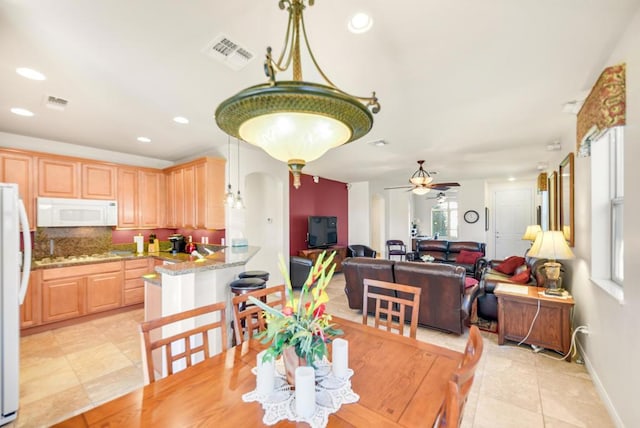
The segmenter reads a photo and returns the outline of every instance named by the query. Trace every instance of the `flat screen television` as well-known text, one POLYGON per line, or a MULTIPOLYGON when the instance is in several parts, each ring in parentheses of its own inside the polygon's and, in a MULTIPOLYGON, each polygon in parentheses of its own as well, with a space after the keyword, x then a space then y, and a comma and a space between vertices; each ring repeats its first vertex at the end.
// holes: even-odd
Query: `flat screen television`
POLYGON ((337 244, 337 217, 333 216, 308 216, 308 248, 327 248, 337 244))

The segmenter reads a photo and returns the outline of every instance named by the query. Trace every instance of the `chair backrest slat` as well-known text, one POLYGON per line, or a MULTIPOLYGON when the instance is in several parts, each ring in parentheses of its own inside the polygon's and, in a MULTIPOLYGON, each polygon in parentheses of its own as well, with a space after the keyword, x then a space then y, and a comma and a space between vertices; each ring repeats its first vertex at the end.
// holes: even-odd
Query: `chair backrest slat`
POLYGON ((203 354, 203 360, 211 357, 209 345, 209 332, 220 330, 221 348, 222 352, 227 349, 227 335, 226 306, 225 302, 221 302, 144 322, 139 325, 144 341, 147 373, 150 383, 156 380, 156 372, 161 373, 165 367, 168 375, 174 374, 174 362, 184 360, 187 367, 193 365, 195 355, 203 354), (208 322, 163 338, 160 331, 163 327, 186 320, 198 322, 198 318, 205 315, 217 317, 217 321, 208 322), (154 367, 153 350, 164 348, 164 367, 154 367))
POLYGON ((387 331, 392 331, 397 330, 400 335, 404 335, 404 329, 405 311, 408 306, 412 311, 409 336, 415 339, 416 338, 421 289, 417 287, 389 282, 370 279, 363 279, 363 324, 367 325, 368 309, 368 303, 370 298, 375 300, 374 326, 378 329, 381 324, 380 319, 383 314, 386 318, 383 324, 387 331), (378 293, 371 289, 371 287, 381 289, 391 290, 395 293, 401 292, 410 295, 410 299, 378 293))
POLYGON ((473 383, 475 372, 483 351, 483 341, 479 330, 477 326, 472 326, 469 332, 469 336, 460 366, 454 372, 448 382, 446 391, 445 400, 441 408, 436 422, 435 427, 443 427, 452 428, 459 427, 461 423, 464 407, 473 383))
POLYGON ((247 304, 250 295, 264 302, 269 306, 274 308, 283 309, 286 303, 286 293, 284 285, 277 285, 253 291, 242 295, 236 296, 232 299, 234 318, 234 323, 235 343, 239 344, 246 340, 251 339, 255 333, 262 331, 266 329, 266 324, 263 311, 259 306, 247 304))

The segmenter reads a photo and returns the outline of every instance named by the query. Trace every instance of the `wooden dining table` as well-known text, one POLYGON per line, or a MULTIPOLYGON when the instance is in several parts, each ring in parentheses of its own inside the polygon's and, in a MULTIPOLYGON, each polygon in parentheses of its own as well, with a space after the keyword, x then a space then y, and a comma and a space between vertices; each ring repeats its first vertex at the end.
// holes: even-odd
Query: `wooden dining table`
MULTIPOLYGON (((461 360, 463 354, 445 348, 388 332, 334 316, 333 321, 344 333, 343 338, 349 341, 349 367, 353 369, 352 390, 360 396, 359 402, 344 405, 328 419, 328 427, 431 427, 444 399, 446 383, 461 360)), ((59 423, 55 427, 235 427, 263 427, 263 410, 259 402, 243 402, 242 395, 255 389, 257 379, 250 369, 255 366, 257 353, 266 347, 258 341, 252 340, 229 349, 221 354, 59 423)), ((278 427, 307 426, 305 424, 285 420, 274 425, 278 427)))

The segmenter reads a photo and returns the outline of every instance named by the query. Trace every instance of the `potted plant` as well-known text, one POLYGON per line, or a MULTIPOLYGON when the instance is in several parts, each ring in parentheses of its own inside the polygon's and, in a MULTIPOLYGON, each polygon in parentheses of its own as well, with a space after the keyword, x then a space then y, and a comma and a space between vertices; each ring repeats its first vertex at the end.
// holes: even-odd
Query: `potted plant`
POLYGON ((282 255, 280 259, 280 269, 285 279, 287 292, 286 305, 282 310, 275 309, 250 296, 250 301, 263 309, 268 328, 256 336, 262 339, 262 344, 271 343, 264 356, 265 360, 274 360, 282 355, 284 361, 288 382, 293 385, 295 368, 301 365, 314 365, 328 355, 327 345, 334 336, 341 335, 342 331, 334 328, 331 322, 332 317, 325 312, 326 304, 329 300, 326 290, 335 270, 334 252, 326 258, 324 250, 317 259, 302 287, 299 297, 295 297, 282 255))

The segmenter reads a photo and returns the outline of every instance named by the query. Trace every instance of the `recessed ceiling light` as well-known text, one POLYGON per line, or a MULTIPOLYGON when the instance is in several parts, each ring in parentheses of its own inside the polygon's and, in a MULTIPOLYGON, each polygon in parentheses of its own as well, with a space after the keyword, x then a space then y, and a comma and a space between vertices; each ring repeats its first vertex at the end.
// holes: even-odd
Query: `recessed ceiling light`
POLYGON ((182 124, 188 124, 189 122, 190 121, 186 118, 181 116, 177 116, 172 119, 177 123, 182 124))
POLYGON ((43 74, 35 70, 28 68, 24 67, 16 68, 16 72, 20 75, 26 78, 33 80, 37 80, 39 81, 46 80, 46 76, 43 74))
POLYGON ((378 140, 369 142, 369 144, 373 145, 377 147, 382 147, 389 144, 387 141, 380 139, 382 140, 378 140))
POLYGON ((15 114, 18 115, 27 117, 31 117, 34 116, 34 113, 28 110, 21 108, 11 108, 10 111, 15 114))
POLYGON ((151 139, 150 138, 141 136, 137 138, 138 141, 144 143, 150 143, 151 141, 151 139))
POLYGON ((516 178, 514 177, 510 177, 509 176, 508 181, 512 182, 516 180, 516 178))
POLYGON ((372 28, 373 22, 372 18, 367 14, 363 12, 358 12, 352 16, 348 23, 348 28, 350 32, 357 34, 365 33, 372 28))

